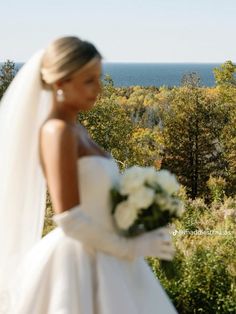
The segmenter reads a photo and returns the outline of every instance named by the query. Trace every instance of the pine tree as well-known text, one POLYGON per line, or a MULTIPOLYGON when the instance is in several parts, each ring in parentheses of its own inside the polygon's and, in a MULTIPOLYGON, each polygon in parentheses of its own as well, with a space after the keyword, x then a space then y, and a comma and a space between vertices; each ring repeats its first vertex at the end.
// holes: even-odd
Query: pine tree
POLYGON ((160 132, 160 137, 164 147, 162 167, 169 169, 177 175, 181 183, 186 186, 189 194, 193 199, 206 191, 206 183, 209 178, 210 174, 215 175, 222 175, 225 165, 222 153, 221 144, 219 138, 225 122, 224 117, 226 114, 221 105, 214 99, 209 98, 202 88, 194 87, 185 87, 175 88, 172 92, 172 99, 166 108, 163 109, 162 117, 163 123, 163 128, 160 132))

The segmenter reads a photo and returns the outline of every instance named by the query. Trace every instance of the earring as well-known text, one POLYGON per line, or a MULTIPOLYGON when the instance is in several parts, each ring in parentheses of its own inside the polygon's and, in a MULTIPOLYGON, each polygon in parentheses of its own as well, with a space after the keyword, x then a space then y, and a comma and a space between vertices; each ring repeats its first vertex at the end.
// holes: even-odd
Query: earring
POLYGON ((58 89, 56 92, 56 98, 58 102, 64 102, 65 100, 64 91, 62 89, 58 89))

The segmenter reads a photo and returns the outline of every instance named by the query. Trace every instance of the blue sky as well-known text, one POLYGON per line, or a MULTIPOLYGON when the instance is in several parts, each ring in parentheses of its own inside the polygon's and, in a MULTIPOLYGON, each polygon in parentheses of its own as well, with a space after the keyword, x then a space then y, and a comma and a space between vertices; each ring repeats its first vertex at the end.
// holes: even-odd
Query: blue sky
POLYGON ((236 0, 37 0, 6 0, 1 5, 0 50, 0 61, 10 59, 16 62, 25 61, 37 50, 42 48, 55 38, 65 35, 76 35, 94 43, 107 61, 140 62, 223 62, 229 59, 236 63, 236 0))

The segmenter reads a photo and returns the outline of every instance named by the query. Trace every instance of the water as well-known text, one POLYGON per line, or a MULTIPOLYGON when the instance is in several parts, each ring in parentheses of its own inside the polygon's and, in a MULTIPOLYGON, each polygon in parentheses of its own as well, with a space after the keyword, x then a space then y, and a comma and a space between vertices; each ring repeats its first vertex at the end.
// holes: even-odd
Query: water
POLYGON ((115 86, 130 86, 134 85, 147 86, 177 86, 181 85, 181 80, 184 74, 192 72, 196 72, 201 79, 201 84, 204 86, 214 86, 215 84, 213 70, 215 67, 219 67, 221 65, 218 63, 205 64, 203 63, 103 63, 103 70, 104 74, 108 74, 112 77, 115 86))
MULTIPOLYGON (((215 85, 213 70, 216 67, 218 67, 222 64, 216 63, 117 63, 103 62, 103 71, 104 75, 109 74, 112 78, 115 86, 117 87, 138 85, 143 86, 177 86, 181 85, 181 80, 184 74, 192 72, 196 72, 200 77, 202 86, 208 86, 210 87, 215 85)), ((23 63, 17 63, 17 68, 21 67, 23 63)))

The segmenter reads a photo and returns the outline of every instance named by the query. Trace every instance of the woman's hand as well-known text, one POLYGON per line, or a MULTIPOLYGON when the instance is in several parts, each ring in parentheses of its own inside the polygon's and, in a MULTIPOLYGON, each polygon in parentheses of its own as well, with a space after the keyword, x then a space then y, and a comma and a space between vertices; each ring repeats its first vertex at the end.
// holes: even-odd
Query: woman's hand
POLYGON ((171 237, 171 229, 168 227, 162 227, 150 232, 148 232, 130 240, 128 241, 133 241, 133 245, 130 243, 132 251, 134 256, 151 256, 159 258, 165 260, 172 260, 174 256, 175 252, 175 250, 171 237))
POLYGON ((167 260, 171 260, 173 258, 175 251, 171 240, 169 228, 161 228, 133 238, 126 238, 115 233, 106 230, 85 213, 81 205, 77 205, 69 210, 59 214, 54 215, 53 219, 56 224, 62 228, 66 235, 83 243, 87 246, 96 250, 101 251, 119 258, 131 260, 143 256, 152 256, 167 260))

